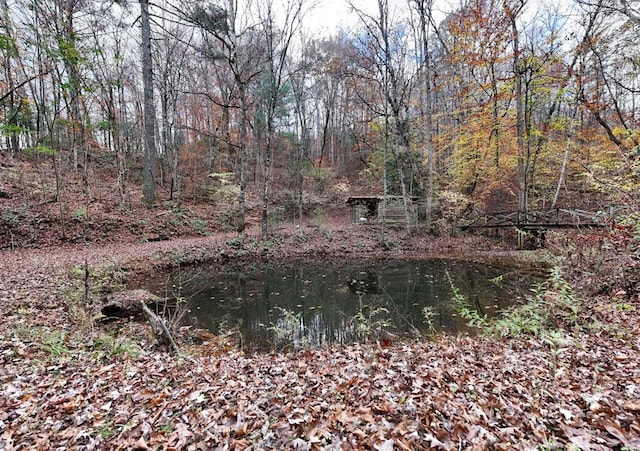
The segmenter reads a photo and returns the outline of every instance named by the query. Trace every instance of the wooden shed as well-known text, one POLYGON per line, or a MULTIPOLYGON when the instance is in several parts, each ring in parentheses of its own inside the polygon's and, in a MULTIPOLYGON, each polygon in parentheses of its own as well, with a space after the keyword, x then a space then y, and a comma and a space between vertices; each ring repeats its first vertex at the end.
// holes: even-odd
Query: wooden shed
MULTIPOLYGON (((387 223, 406 223, 403 196, 386 196, 386 215, 383 210, 385 204, 383 195, 373 195, 371 196, 352 196, 348 198, 346 202, 350 207, 352 223, 380 223, 385 215, 387 223)), ((410 202, 414 203, 417 201, 417 197, 412 197, 410 202)), ((415 208, 412 208, 413 214, 415 215, 415 208)), ((412 221, 416 222, 415 216, 412 221)))

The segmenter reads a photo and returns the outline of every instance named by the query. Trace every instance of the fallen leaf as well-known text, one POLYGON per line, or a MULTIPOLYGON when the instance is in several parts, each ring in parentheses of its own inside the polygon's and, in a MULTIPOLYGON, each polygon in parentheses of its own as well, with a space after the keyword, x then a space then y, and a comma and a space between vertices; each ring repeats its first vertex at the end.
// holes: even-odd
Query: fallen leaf
POLYGON ((374 445, 374 449, 378 450, 379 451, 393 451, 394 449, 394 445, 395 443, 393 439, 389 439, 382 444, 380 445, 374 445))

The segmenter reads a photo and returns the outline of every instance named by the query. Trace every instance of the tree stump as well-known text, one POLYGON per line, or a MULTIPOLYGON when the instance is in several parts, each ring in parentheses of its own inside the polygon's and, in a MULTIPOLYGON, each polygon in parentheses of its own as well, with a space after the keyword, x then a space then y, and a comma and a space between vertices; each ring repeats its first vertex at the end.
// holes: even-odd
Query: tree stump
POLYGON ((140 289, 132 290, 122 291, 110 294, 104 302, 100 312, 106 317, 111 318, 141 318, 143 314, 142 304, 158 302, 162 299, 146 290, 140 289))

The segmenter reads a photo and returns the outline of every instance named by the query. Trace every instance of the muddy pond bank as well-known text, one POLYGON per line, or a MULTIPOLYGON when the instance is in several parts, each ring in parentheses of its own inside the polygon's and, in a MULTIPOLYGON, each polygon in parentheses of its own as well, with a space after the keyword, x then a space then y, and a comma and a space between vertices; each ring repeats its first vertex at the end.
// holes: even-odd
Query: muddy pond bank
POLYGON ((248 264, 266 262, 292 264, 302 261, 333 262, 347 264, 401 259, 411 261, 434 259, 464 260, 501 266, 516 266, 535 274, 543 273, 546 269, 562 263, 544 249, 534 250, 518 250, 511 246, 482 236, 470 235, 455 237, 435 237, 424 234, 407 235, 404 231, 391 230, 387 234, 387 242, 383 245, 379 240, 379 235, 375 229, 350 225, 345 227, 292 229, 281 229, 274 232, 270 240, 266 242, 260 240, 258 230, 249 231, 241 238, 235 234, 221 234, 198 238, 182 239, 150 243, 120 246, 119 252, 107 252, 113 255, 126 256, 117 262, 127 271, 132 284, 136 284, 161 271, 207 263, 227 267, 241 267, 248 264), (132 258, 127 257, 131 250, 138 252, 145 249, 145 254, 132 258))

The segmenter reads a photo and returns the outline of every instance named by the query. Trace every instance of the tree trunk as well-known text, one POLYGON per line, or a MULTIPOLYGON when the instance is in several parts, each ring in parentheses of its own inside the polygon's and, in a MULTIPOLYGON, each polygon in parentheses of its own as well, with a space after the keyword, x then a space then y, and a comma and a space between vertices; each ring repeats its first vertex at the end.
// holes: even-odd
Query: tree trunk
POLYGON ((518 208, 519 214, 527 213, 528 207, 528 147, 525 143, 525 120, 523 84, 523 70, 520 52, 520 47, 519 34, 517 22, 517 17, 519 13, 524 6, 524 0, 520 0, 520 2, 513 10, 506 0, 505 5, 511 23, 513 46, 513 71, 515 79, 516 130, 516 138, 518 154, 517 162, 518 170, 518 208))
POLYGON ((431 82, 432 71, 431 68, 429 50, 429 31, 427 23, 427 19, 431 17, 432 0, 416 0, 420 18, 420 31, 422 35, 422 51, 424 78, 423 86, 424 90, 423 106, 423 110, 425 125, 423 140, 427 156, 427 170, 426 178, 427 188, 425 212, 425 227, 428 233, 432 228, 432 214, 434 191, 434 165, 435 153, 433 145, 433 96, 431 82))
POLYGON ((245 85, 240 82, 238 87, 241 107, 239 138, 240 168, 240 185, 239 210, 238 233, 244 233, 246 226, 246 193, 248 173, 248 161, 249 155, 247 143, 248 132, 247 128, 248 106, 245 85))
POLYGON ((575 108, 571 117, 568 129, 567 134, 564 153, 560 172, 554 196, 551 207, 551 209, 555 209, 561 188, 564 183, 569 156, 570 151, 570 147, 574 129, 575 121, 575 117, 577 112, 577 108, 575 108))
POLYGON ((149 0, 140 0, 141 11, 142 51, 142 73, 144 92, 144 141, 145 153, 143 173, 143 192, 145 203, 152 204, 155 200, 155 175, 157 154, 156 150, 155 135, 155 110, 153 90, 153 77, 151 51, 151 38, 149 4, 149 0))
POLYGON ((270 186, 272 158, 271 151, 272 146, 271 142, 273 131, 269 124, 267 132, 266 143, 264 151, 263 182, 263 190, 262 217, 261 226, 262 240, 264 241, 268 240, 269 235, 268 234, 269 226, 268 209, 270 201, 270 186))

